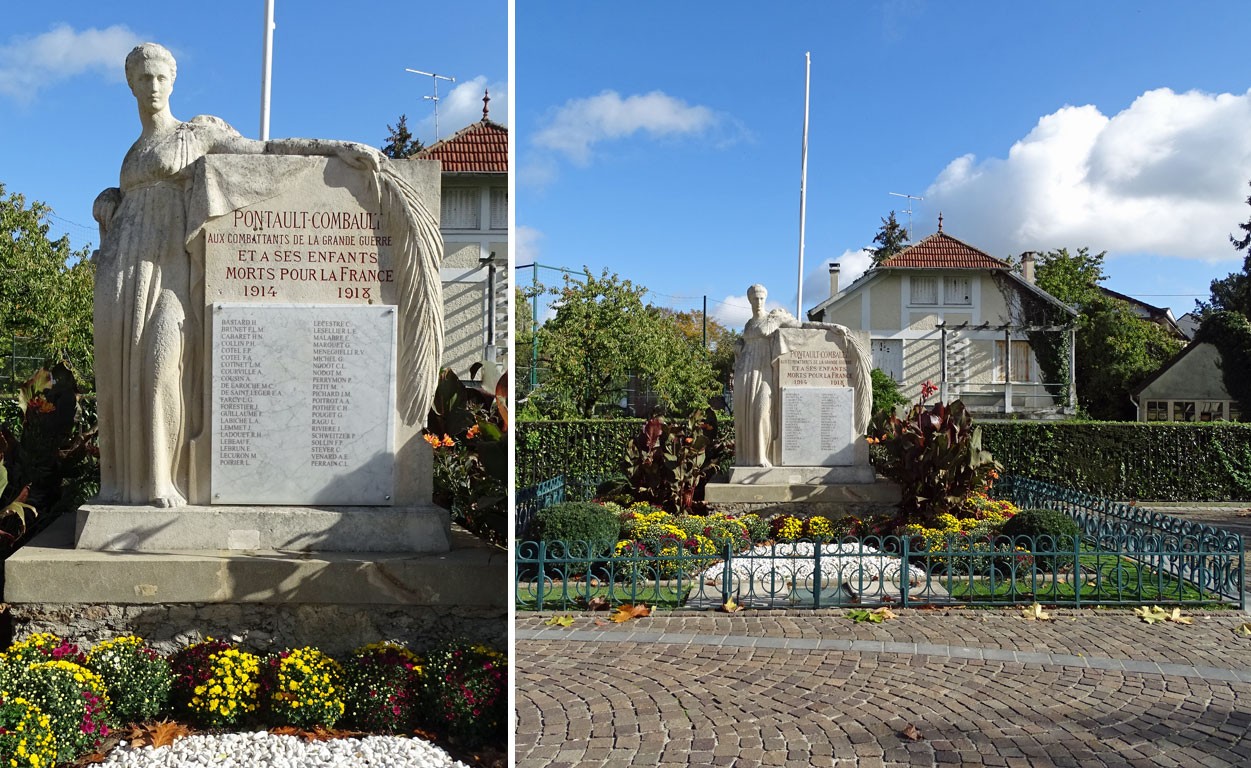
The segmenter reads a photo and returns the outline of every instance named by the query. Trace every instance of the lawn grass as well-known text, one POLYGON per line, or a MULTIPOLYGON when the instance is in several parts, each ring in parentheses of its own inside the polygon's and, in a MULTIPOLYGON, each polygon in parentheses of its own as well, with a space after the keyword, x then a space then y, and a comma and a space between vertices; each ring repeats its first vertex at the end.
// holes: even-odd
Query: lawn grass
MULTIPOLYGON (((598 598, 604 598, 610 606, 625 604, 646 604, 654 609, 671 610, 682 607, 685 603, 690 590, 689 582, 685 580, 680 592, 675 586, 651 581, 640 581, 637 585, 625 584, 615 584, 610 588, 606 585, 589 583, 584 581, 556 582, 544 586, 543 610, 575 610, 586 609, 589 602, 598 598)), ((522 582, 518 586, 515 605, 518 611, 538 611, 536 589, 537 583, 522 582)))
POLYGON ((1197 603, 1221 601, 1218 596, 1202 592, 1190 584, 1113 553, 1093 553, 1080 556, 1084 578, 1078 580, 1070 573, 1053 574, 1038 572, 1036 577, 1028 570, 1018 576, 1015 582, 1005 578, 993 581, 986 577, 952 576, 949 584, 947 576, 932 577, 956 599, 977 602, 1020 602, 1024 599, 1045 602, 1051 600, 1065 602, 1072 601, 1077 590, 1077 581, 1081 581, 1079 598, 1083 601, 1114 603, 1118 602, 1137 603, 1148 601, 1197 603))

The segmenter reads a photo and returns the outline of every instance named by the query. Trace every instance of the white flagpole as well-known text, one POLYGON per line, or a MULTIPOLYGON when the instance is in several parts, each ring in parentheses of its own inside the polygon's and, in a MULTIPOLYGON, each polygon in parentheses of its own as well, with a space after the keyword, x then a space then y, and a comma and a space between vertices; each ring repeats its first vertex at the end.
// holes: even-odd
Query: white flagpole
POLYGON ((800 199, 799 256, 798 271, 798 280, 796 317, 802 321, 804 320, 802 308, 803 296, 804 258, 806 211, 806 182, 809 114, 810 74, 811 65, 810 52, 806 52, 805 103, 802 148, 800 199))
POLYGON ((274 23, 274 0, 266 0, 263 45, 263 58, 261 100, 261 113, 260 140, 269 140, 270 120, 270 103, 272 60, 272 50, 274 23))

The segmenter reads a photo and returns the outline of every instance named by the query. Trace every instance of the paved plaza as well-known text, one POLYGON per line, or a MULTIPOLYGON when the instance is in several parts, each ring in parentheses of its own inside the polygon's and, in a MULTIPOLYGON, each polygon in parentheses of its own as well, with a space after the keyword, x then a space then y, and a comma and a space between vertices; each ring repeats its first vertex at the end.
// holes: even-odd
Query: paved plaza
POLYGON ((577 614, 570 629, 544 625, 552 614, 524 615, 517 619, 517 765, 521 768, 576 766, 891 766, 914 765, 1058 766, 1251 766, 1251 639, 1238 630, 1251 616, 1235 611, 1191 612, 1194 624, 1144 624, 1128 609, 1054 610, 1054 621, 1026 621, 1018 609, 911 610, 881 624, 853 623, 842 610, 812 611, 660 614, 615 625, 603 614, 577 614), (910 725, 921 733, 916 741, 903 734, 910 725))

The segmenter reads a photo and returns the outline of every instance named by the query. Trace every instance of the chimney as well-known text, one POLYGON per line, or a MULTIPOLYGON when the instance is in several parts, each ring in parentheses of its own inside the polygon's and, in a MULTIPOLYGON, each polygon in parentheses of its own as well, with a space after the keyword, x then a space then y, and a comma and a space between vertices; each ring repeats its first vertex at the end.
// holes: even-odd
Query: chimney
POLYGON ((841 268, 839 262, 831 262, 829 266, 830 295, 831 299, 839 293, 839 274, 841 268))
POLYGON ((1021 269, 1023 279, 1031 285, 1035 284, 1035 263, 1034 252, 1030 251, 1026 251, 1021 256, 1021 269))

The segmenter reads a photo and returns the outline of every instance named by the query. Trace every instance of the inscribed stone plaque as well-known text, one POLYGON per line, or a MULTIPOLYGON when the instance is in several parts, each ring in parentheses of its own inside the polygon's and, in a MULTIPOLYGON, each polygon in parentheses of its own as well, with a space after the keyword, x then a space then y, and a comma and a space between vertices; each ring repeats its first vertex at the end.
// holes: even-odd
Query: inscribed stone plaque
POLYGON ((395 307, 383 306, 272 305, 221 303, 212 306, 212 426, 211 497, 215 504, 313 504, 390 505, 393 492, 395 408, 395 307))
POLYGON ((854 392, 851 387, 832 387, 790 386, 781 389, 781 465, 786 466, 849 466, 855 463, 853 436, 854 392))
POLYGON ((850 386, 846 357, 842 350, 831 343, 818 348, 793 350, 780 355, 777 362, 779 387, 846 387, 850 386))

